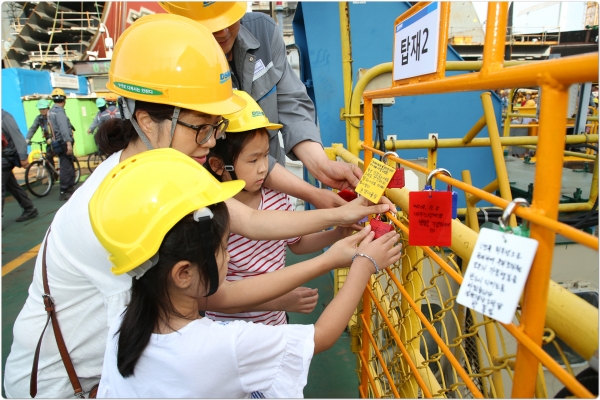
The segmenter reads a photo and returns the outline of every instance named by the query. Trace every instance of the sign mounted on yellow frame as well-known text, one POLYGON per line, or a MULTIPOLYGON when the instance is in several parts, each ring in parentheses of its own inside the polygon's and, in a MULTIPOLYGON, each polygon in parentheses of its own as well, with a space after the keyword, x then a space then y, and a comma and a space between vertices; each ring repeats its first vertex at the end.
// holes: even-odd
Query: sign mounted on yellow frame
POLYGON ((419 3, 400 16, 395 22, 394 26, 393 87, 415 81, 426 81, 444 78, 446 60, 448 28, 450 6, 448 2, 431 2, 429 3, 419 3))

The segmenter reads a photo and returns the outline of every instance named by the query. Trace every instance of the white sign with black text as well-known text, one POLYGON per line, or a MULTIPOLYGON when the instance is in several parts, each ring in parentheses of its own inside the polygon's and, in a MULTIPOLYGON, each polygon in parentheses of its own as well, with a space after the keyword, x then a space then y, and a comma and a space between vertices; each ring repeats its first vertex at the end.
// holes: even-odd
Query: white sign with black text
POLYGON ((79 90, 79 81, 77 75, 71 75, 54 73, 50 73, 51 83, 52 87, 65 88, 70 89, 74 89, 79 90))
POLYGON ((534 239, 484 228, 482 228, 476 243, 456 300, 459 304, 472 309, 498 321, 507 324, 512 322, 539 243, 534 239))
POLYGON ((433 2, 415 14, 395 26, 394 54, 393 77, 394 81, 437 72, 438 48, 440 17, 440 6, 439 2, 433 2))

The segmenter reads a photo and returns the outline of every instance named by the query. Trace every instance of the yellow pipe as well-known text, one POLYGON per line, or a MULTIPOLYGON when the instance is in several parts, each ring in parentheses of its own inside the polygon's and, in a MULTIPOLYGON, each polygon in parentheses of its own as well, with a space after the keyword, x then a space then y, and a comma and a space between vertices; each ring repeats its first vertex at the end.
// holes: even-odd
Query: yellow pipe
MULTIPOLYGON (((479 71, 483 65, 482 61, 446 61, 446 71, 479 71)), ((504 67, 511 67, 525 64, 532 63, 532 61, 504 61, 503 64, 504 67)))
MULTIPOLYGON (((489 184, 481 189, 488 193, 492 193, 497 190, 499 186, 498 179, 495 179, 495 180, 489 183, 489 184)), ((478 203, 481 199, 478 197, 474 195, 470 195, 469 200, 468 200, 471 205, 474 205, 478 203)))
POLYGON ((478 120, 475 124, 467 133, 462 139, 462 142, 466 144, 471 142, 474 137, 485 127, 486 123, 485 115, 478 120))
MULTIPOLYGON (((555 220, 558 216, 558 206, 560 199, 562 171, 562 147, 555 144, 564 142, 566 131, 566 122, 562 115, 567 108, 568 94, 566 86, 557 84, 545 84, 541 86, 544 106, 540 113, 540 139, 538 145, 538 158, 535 175, 533 199, 531 208, 535 212, 555 220)), ((530 237, 538 242, 538 247, 524 291, 522 305, 521 323, 525 334, 530 337, 535 344, 541 346, 545 320, 548 295, 548 284, 550 277, 555 241, 555 232, 536 223, 531 224, 530 237)), ((515 365, 515 375, 512 393, 512 397, 533 397, 535 390, 535 378, 539 363, 538 359, 520 342, 517 347, 517 353, 515 365)))
MULTIPOLYGON (((365 144, 372 145, 373 129, 372 122, 373 124, 372 109, 372 100, 368 98, 364 98, 364 121, 366 122, 364 125, 364 140, 365 144)), ((372 152, 364 152, 364 167, 367 169, 372 158, 373 154, 372 152)))
MULTIPOLYGON (((499 356, 499 354, 496 337, 495 327, 493 323, 486 323, 484 327, 486 334, 486 339, 489 353, 492 359, 491 363, 494 358, 499 356)), ((465 192, 466 196, 467 211, 469 218, 469 226, 474 232, 479 233, 479 225, 475 208, 470 203, 470 197, 473 196, 465 192)), ((492 373, 492 379, 495 391, 495 398, 505 398, 502 375, 501 370, 494 370, 492 373)), ((470 171, 464 170, 462 173, 462 178, 465 183, 472 185, 472 181, 470 171)), ((489 321, 488 317, 484 316, 484 321, 489 321)), ((463 261, 468 264, 468 259, 463 261)))
POLYGON ((486 29, 484 46, 483 51, 483 64, 480 72, 485 75, 490 72, 502 70, 504 61, 505 43, 505 34, 507 26, 508 6, 508 2, 489 2, 488 7, 486 29))
MULTIPOLYGON (((499 186, 501 197, 509 202, 512 201, 512 195, 501 142, 497 123, 495 117, 493 105, 491 99, 491 95, 489 92, 481 93, 481 98, 487 125, 489 138, 499 186)), ((510 226, 516 226, 516 215, 510 215, 510 226)), ((488 12, 488 19, 490 16, 488 12)))
POLYGON ((339 144, 333 143, 332 147, 335 152, 337 156, 341 157, 346 162, 356 165, 364 171, 364 161, 360 158, 344 148, 343 144, 339 144))
MULTIPOLYGON (((573 156, 586 159, 592 160, 596 160, 596 156, 570 151, 564 150, 563 153, 566 156, 573 156)), ((530 149, 537 150, 537 146, 529 145, 519 145, 516 147, 520 147, 530 149)))
MULTIPOLYGON (((437 148, 454 148, 477 147, 485 147, 490 146, 490 142, 489 138, 474 138, 469 143, 465 143, 463 138, 451 138, 447 139, 437 139, 437 148)), ((397 140, 393 141, 389 140, 386 141, 386 149, 391 150, 394 145, 396 149, 420 149, 435 148, 436 142, 432 139, 411 139, 409 140, 397 140)), ((533 145, 537 144, 539 140, 539 136, 511 136, 499 138, 503 146, 510 146, 533 145)), ((565 140, 566 145, 567 144, 597 143, 599 135, 587 135, 587 140, 584 135, 568 135, 565 140)))
MULTIPOLYGON (((340 2, 339 5, 340 30, 342 61, 343 84, 344 96, 344 109, 346 114, 348 114, 350 109, 350 101, 352 94, 352 56, 350 34, 350 28, 348 2, 340 2)), ((346 119, 346 140, 349 144, 350 125, 350 121, 346 119)))
POLYGON ((512 102, 514 94, 515 89, 511 89, 508 96, 508 104, 507 108, 506 113, 504 116, 503 137, 503 139, 509 137, 510 135, 510 119, 508 115, 508 114, 512 113, 512 102))
POLYGON ((534 63, 511 67, 509 74, 504 71, 492 71, 487 74, 475 73, 453 76, 435 81, 422 82, 390 88, 366 91, 362 97, 372 99, 416 95, 437 94, 468 91, 501 89, 508 87, 540 86, 553 82, 559 82, 564 85, 568 85, 581 82, 594 81, 598 79, 598 53, 590 53, 582 55, 541 61, 534 63), (540 71, 544 71, 543 75, 540 71))
MULTIPOLYGON (((360 380, 359 387, 362 389, 363 393, 368 393, 369 377, 368 369, 369 367, 367 361, 370 357, 370 349, 368 337, 372 327, 362 323, 361 342, 362 346, 358 354, 363 361, 360 370, 360 380)), ((370 279, 363 294, 362 301, 362 313, 360 314, 361 322, 364 321, 370 323, 371 319, 371 299, 369 295, 369 291, 372 279, 370 279)))
POLYGON ((348 150, 355 155, 359 155, 360 148, 357 144, 360 137, 360 120, 359 116, 361 112, 360 107, 361 107, 360 100, 367 85, 371 80, 380 75, 388 72, 392 72, 393 64, 392 62, 388 62, 376 66, 367 70, 365 74, 358 80, 354 89, 352 92, 352 97, 350 105, 350 112, 352 116, 350 119, 350 124, 348 136, 348 150))
POLYGON ((594 162, 594 168, 592 177, 592 181, 590 191, 589 199, 588 201, 593 204, 597 198, 598 196, 598 162, 594 162))

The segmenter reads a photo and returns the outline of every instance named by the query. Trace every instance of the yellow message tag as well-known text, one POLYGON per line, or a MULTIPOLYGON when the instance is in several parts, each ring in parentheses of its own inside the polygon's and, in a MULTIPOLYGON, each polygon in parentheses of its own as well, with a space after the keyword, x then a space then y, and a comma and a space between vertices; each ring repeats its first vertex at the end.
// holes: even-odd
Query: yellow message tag
POLYGON ((359 194, 376 204, 380 199, 392 178, 396 170, 392 167, 387 165, 376 159, 372 159, 355 190, 359 194))

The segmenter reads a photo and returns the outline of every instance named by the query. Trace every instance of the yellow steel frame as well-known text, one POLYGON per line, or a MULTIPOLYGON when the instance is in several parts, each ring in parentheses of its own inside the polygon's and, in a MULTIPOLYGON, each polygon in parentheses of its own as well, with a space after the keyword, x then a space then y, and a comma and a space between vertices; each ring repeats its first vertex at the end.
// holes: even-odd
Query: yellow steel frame
MULTIPOLYGON (((594 249, 598 250, 598 238, 557 222, 561 184, 563 147, 557 144, 565 143, 566 121, 564 117, 568 98, 568 88, 570 84, 598 80, 598 53, 515 66, 504 70, 504 53, 508 3, 490 2, 488 6, 485 42, 481 70, 475 73, 444 78, 444 71, 438 71, 438 79, 424 82, 412 81, 405 85, 364 92, 364 144, 360 145, 365 151, 364 166, 369 166, 373 153, 382 154, 372 147, 373 128, 372 101, 379 98, 497 89, 508 87, 539 86, 542 90, 544 106, 540 113, 537 164, 533 200, 530 208, 517 208, 516 214, 531 222, 530 237, 538 241, 539 245, 523 295, 520 326, 503 325, 518 341, 512 393, 512 397, 534 397, 540 362, 548 368, 578 397, 592 397, 590 393, 541 349, 546 317, 551 265, 556 232, 594 249)), ((452 178, 439 175, 439 179, 505 209, 508 201, 452 178)), ((452 353, 440 342, 440 346, 474 396, 482 397, 481 392, 472 383, 461 366, 455 364, 452 353)), ((463 280, 447 263, 425 246, 424 248, 459 284, 463 280)), ((368 394, 369 373, 367 364, 363 364, 360 391, 363 396, 368 394)), ((367 288, 363 297, 363 321, 370 321, 370 294, 367 288)), ((427 169, 396 157, 388 157, 393 161, 427 173, 427 169)), ((367 359, 369 336, 364 330, 362 359, 367 359)), ((430 324, 415 304, 411 304, 426 328, 430 330, 430 324)), ((407 228, 392 215, 387 215, 399 228, 408 233, 407 228)), ((396 282, 403 296, 407 295, 402 285, 396 282)), ((495 138, 493 148, 501 142, 495 138)), ((351 150, 357 143, 349 143, 351 150)), ((389 273, 391 281, 397 278, 389 273)))

